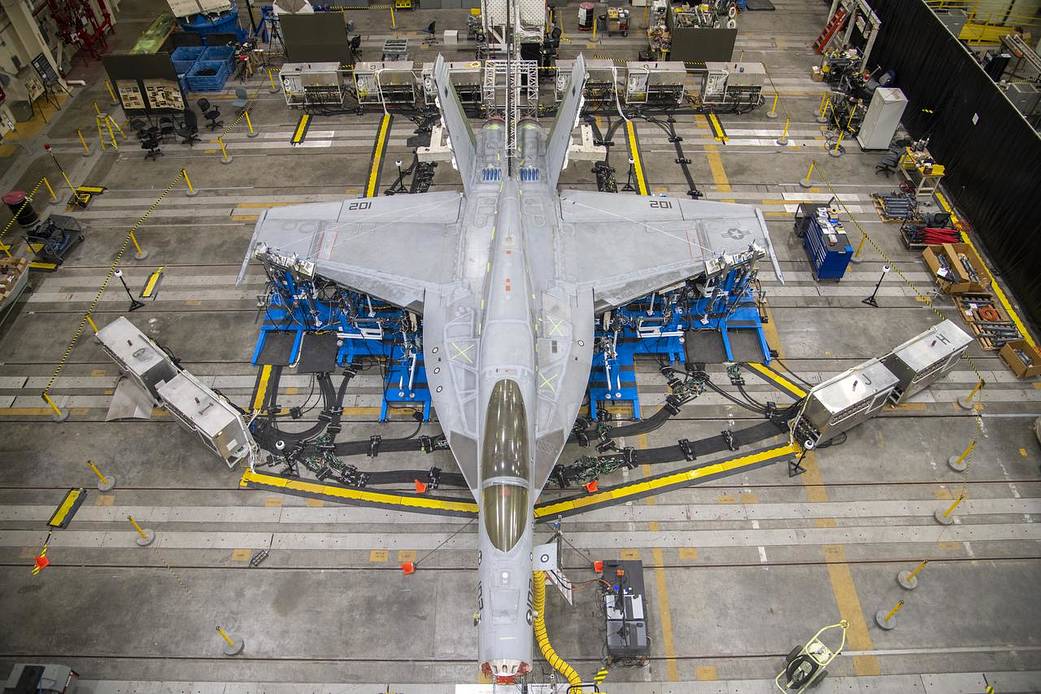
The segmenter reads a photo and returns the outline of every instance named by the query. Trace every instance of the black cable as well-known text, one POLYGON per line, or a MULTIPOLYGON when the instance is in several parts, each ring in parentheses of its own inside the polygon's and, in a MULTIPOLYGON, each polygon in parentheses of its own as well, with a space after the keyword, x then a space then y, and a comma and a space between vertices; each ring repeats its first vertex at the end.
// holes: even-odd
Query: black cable
POLYGON ((805 385, 810 388, 814 388, 814 385, 798 375, 787 366, 780 358, 776 356, 772 358, 779 363, 789 375, 790 375, 797 381, 803 385, 805 385))

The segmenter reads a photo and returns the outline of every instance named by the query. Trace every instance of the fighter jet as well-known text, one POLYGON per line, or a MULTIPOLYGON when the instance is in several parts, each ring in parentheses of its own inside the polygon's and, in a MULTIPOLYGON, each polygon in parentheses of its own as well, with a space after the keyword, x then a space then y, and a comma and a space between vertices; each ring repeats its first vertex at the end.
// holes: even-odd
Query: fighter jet
POLYGON ((463 190, 282 207, 266 211, 259 220, 246 258, 288 258, 314 275, 420 314, 427 379, 437 419, 479 508, 477 625, 480 668, 499 682, 510 682, 532 669, 532 596, 533 508, 573 428, 587 387, 594 346, 594 323, 599 315, 650 293, 693 282, 704 292, 735 263, 773 255, 764 218, 758 209, 745 205, 557 189, 583 102, 584 60, 579 56, 551 132, 531 119, 489 119, 474 133, 450 82, 446 64, 439 56, 432 76, 463 190))

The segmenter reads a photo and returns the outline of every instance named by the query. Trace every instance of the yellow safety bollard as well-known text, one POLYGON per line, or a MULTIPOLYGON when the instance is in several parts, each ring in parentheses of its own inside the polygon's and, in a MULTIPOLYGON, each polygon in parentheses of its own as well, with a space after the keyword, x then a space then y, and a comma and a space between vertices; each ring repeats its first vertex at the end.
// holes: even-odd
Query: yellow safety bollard
POLYGON ((126 516, 137 534, 136 542, 140 547, 148 546, 154 542, 156 534, 154 530, 142 528, 134 518, 130 515, 126 516))
POLYGON ((953 470, 957 472, 962 472, 966 471, 969 465, 968 458, 974 450, 977 441, 973 438, 961 453, 962 454, 953 455, 948 458, 948 466, 953 470))
POLYGON ((277 85, 275 80, 273 71, 271 68, 267 68, 267 73, 271 87, 269 92, 273 94, 278 92, 281 90, 277 85))
POLYGON ((243 639, 235 637, 227 632, 222 626, 218 625, 215 629, 224 642, 224 654, 228 656, 233 656, 241 653, 244 647, 244 643, 243 639))
POLYGON ((598 19, 596 15, 594 9, 594 13, 592 25, 592 31, 591 40, 595 42, 597 38, 597 31, 598 19))
POLYGON ((779 98, 779 93, 775 93, 770 111, 766 113, 767 118, 774 119, 778 117, 777 110, 776 111, 779 98))
POLYGON ((901 586, 907 590, 914 590, 918 584, 918 576, 930 560, 923 560, 912 570, 908 571, 906 570, 898 572, 897 581, 901 586))
POLYGON ((126 134, 115 120, 108 114, 105 115, 106 119, 108 122, 110 130, 112 127, 116 130, 123 139, 126 139, 126 134))
POLYGON ((780 146, 787 146, 789 142, 789 138, 788 136, 790 125, 790 116, 786 116, 785 124, 780 137, 776 140, 776 144, 780 146))
POLYGON ((804 188, 808 188, 812 187, 812 174, 815 168, 816 163, 815 160, 811 160, 806 176, 800 180, 800 186, 804 188))
POLYGON ((96 101, 93 101, 93 106, 95 110, 97 115, 99 116, 103 113, 98 104, 96 101))
POLYGON ((67 420, 69 416, 69 412, 63 412, 50 396, 48 392, 44 391, 41 395, 42 398, 53 412, 52 419, 57 422, 63 422, 67 420))
POLYGON ((42 180, 48 191, 52 202, 57 202, 58 199, 55 192, 45 175, 42 180))
POLYGON ((396 30, 396 21, 393 4, 393 0, 392 1, 390 7, 390 16, 391 28, 396 30))
POLYGON ((965 398, 958 398, 957 403, 962 409, 969 410, 973 410, 975 407, 975 399, 985 385, 986 384, 981 378, 965 398))
POLYGON ((217 140, 222 156, 221 164, 227 164, 232 161, 232 157, 228 153, 226 145, 223 140, 223 136, 219 136, 217 140))
POLYGON ((250 116, 248 110, 243 112, 245 121, 247 126, 248 132, 247 136, 250 138, 254 138, 259 134, 254 128, 252 124, 250 116))
POLYGON ((135 234, 133 230, 131 230, 129 236, 135 250, 135 259, 142 260, 148 257, 148 252, 142 249, 135 234))
POLYGON ((106 87, 111 99, 111 105, 115 106, 120 103, 116 95, 112 85, 109 80, 105 80, 106 87))
POLYGON ((817 118, 817 122, 823 124, 828 122, 828 115, 832 105, 831 99, 829 94, 826 94, 824 98, 824 104, 822 109, 817 118))
POLYGON ((111 475, 105 476, 92 461, 88 459, 87 465, 97 478, 97 489, 102 492, 107 492, 112 490, 115 486, 115 477, 111 475))
POLYGON ((185 181, 187 188, 186 196, 191 197, 196 196, 198 192, 193 186, 189 177, 187 170, 185 168, 181 168, 181 173, 185 181))
POLYGON ((875 620, 879 627, 887 631, 895 628, 895 616, 901 611, 905 605, 905 600, 899 600, 894 607, 887 612, 880 610, 875 614, 875 620))
POLYGON ((87 313, 84 317, 87 322, 90 326, 94 333, 97 334, 99 330, 96 324, 91 315, 91 314, 87 313))
POLYGON ((963 502, 966 496, 963 492, 946 510, 942 511, 938 510, 934 513, 934 517, 937 522, 943 525, 952 525, 955 520, 953 514, 957 507, 963 502))
POLYGON ((82 133, 81 129, 77 129, 76 132, 80 141, 84 151, 83 154, 84 157, 90 157, 90 149, 82 133))
POLYGON ((846 133, 846 130, 841 130, 835 143, 833 148, 828 150, 829 155, 836 158, 840 157, 844 154, 844 150, 842 147, 842 142, 846 133))
POLYGON ((867 240, 867 234, 862 234, 859 242, 853 254, 850 258, 851 262, 859 264, 864 260, 862 252, 867 240))

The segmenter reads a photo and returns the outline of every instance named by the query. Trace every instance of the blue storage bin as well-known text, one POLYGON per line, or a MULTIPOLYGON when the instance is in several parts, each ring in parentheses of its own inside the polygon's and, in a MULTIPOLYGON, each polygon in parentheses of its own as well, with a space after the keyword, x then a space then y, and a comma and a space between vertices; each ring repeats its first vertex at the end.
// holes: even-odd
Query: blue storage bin
POLYGON ((205 61, 231 61, 234 54, 234 50, 231 46, 214 46, 206 47, 199 60, 205 61))
POLYGON ((230 73, 230 64, 225 61, 209 61, 199 60, 191 69, 185 78, 190 92, 208 92, 221 91, 230 73))
POLYGON ((199 59, 205 50, 205 46, 183 46, 175 49, 171 54, 171 59, 176 62, 187 61, 193 62, 199 59))
POLYGON ((175 70, 178 75, 184 75, 189 72, 196 62, 195 60, 190 60, 180 61, 174 60, 173 63, 175 70))

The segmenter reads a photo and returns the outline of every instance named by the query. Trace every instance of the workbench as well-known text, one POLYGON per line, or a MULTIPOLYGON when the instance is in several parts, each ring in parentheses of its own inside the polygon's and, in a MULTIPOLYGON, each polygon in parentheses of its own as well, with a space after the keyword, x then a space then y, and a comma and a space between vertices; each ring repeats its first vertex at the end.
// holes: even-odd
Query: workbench
POLYGON ((911 185, 917 197, 932 196, 939 187, 940 182, 944 174, 944 165, 937 164, 926 149, 920 151, 916 151, 907 146, 899 161, 899 169, 902 175, 911 185))

